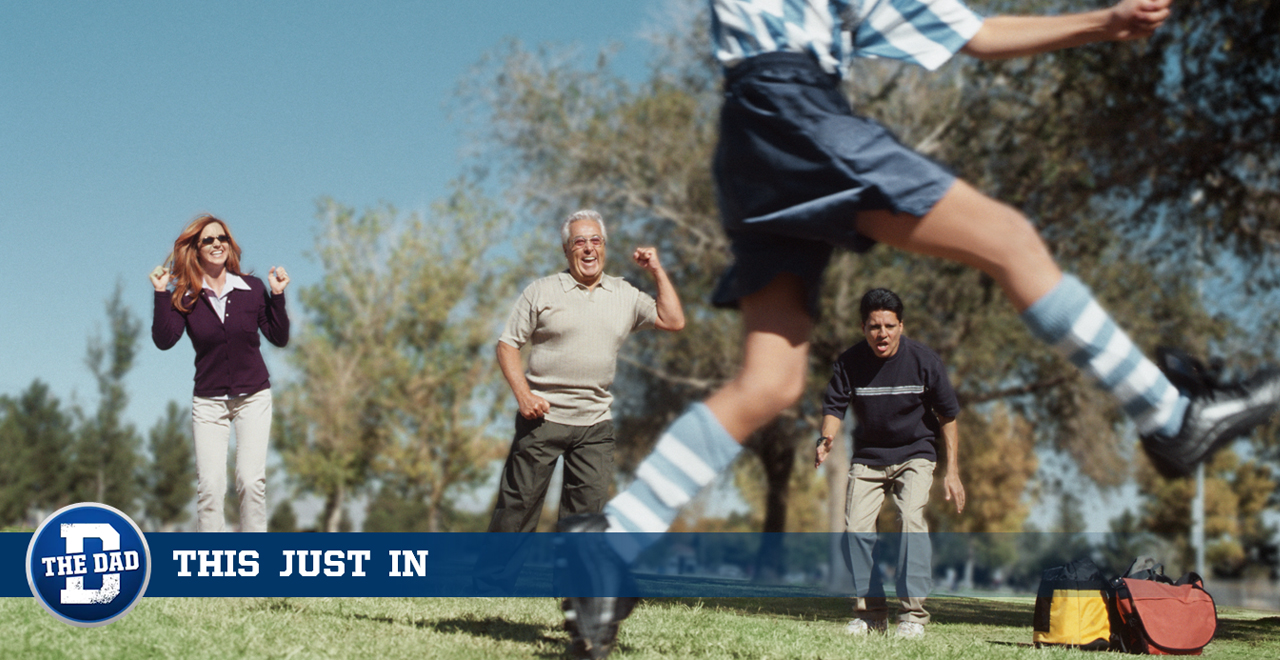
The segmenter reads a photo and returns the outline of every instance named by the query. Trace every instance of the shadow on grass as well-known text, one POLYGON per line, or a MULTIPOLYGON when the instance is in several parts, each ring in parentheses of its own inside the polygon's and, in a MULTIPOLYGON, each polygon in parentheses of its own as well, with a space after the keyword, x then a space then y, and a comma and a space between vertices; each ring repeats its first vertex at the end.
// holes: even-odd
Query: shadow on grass
MULTIPOLYGON (((663 598, 645 600, 650 606, 679 605, 730 610, 746 615, 759 615, 843 623, 852 616, 852 604, 848 598, 663 598)), ((930 598, 927 605, 935 624, 971 625, 1025 629, 1028 640, 1031 636, 1034 602, 1013 602, 961 597, 930 598)), ((1272 644, 1280 642, 1280 616, 1268 616, 1253 620, 1220 618, 1215 640, 1256 644, 1272 644)), ((1031 643, 989 640, 991 644, 1030 647, 1031 643)), ((891 615, 896 603, 890 602, 891 615)))
POLYGON ((563 657, 563 647, 567 640, 566 637, 549 634, 545 626, 523 623, 513 623, 497 617, 487 617, 483 619, 466 619, 458 618, 439 620, 415 620, 414 625, 421 628, 428 628, 443 634, 465 634, 475 637, 512 642, 529 646, 528 657, 538 657, 555 658, 563 657), (553 651, 536 651, 540 644, 553 651))
MULTIPOLYGON (((462 634, 474 637, 507 641, 535 646, 540 643, 550 644, 555 649, 565 644, 566 637, 554 634, 544 625, 514 622, 495 616, 480 618, 470 618, 456 617, 444 619, 427 618, 411 619, 374 615, 357 612, 326 612, 321 615, 386 625, 409 625, 422 630, 428 630, 444 634, 462 634)), ((277 598, 264 598, 255 602, 249 607, 253 610, 271 612, 306 613, 309 609, 309 603, 285 597, 277 598)), ((561 651, 540 654, 530 651, 532 657, 561 657, 561 651)))
POLYGON ((1270 642, 1280 641, 1280 616, 1272 616, 1253 620, 1219 619, 1215 640, 1238 641, 1249 643, 1270 642))
MULTIPOLYGON (((812 620, 848 621, 853 612, 850 598, 664 598, 660 599, 645 599, 650 604, 675 603, 732 610, 745 614, 761 614, 770 616, 812 620)), ((958 597, 941 597, 928 600, 928 608, 935 623, 1012 627, 1030 627, 1032 623, 1033 604, 958 597)), ((890 603, 891 610, 897 603, 890 603)))
POLYGON ((532 643, 542 641, 558 641, 553 637, 546 635, 546 626, 526 623, 514 623, 498 617, 487 617, 482 619, 462 618, 455 618, 439 620, 419 620, 412 622, 415 627, 431 629, 444 634, 464 634, 479 637, 524 643, 532 643))

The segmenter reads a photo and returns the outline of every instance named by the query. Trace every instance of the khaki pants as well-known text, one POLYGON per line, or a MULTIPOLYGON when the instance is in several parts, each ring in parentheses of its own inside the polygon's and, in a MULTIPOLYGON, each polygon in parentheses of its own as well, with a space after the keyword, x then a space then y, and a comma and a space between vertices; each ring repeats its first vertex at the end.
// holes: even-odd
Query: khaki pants
POLYGON ((911 459, 902 464, 883 466, 851 465, 846 499, 846 532, 843 543, 847 565, 853 576, 856 597, 855 611, 858 618, 877 623, 887 620, 887 606, 881 579, 873 561, 873 553, 878 539, 876 523, 886 495, 891 495, 899 514, 900 543, 896 575, 896 589, 900 602, 899 621, 927 624, 930 616, 924 608, 925 597, 932 589, 931 547, 924 511, 929 495, 935 463, 926 459, 911 459))
POLYGON ((247 532, 267 532, 267 509, 265 493, 267 452, 272 416, 272 394, 268 389, 249 395, 224 400, 193 397, 192 410, 197 486, 197 532, 225 531, 224 501, 227 485, 226 461, 232 424, 236 435, 236 488, 240 501, 240 530, 247 532))

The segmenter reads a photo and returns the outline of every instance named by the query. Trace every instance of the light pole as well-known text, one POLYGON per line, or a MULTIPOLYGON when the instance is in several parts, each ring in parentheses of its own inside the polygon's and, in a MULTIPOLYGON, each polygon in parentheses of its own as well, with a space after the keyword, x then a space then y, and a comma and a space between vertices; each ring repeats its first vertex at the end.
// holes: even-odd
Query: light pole
POLYGON ((1205 512, 1204 508, 1205 500, 1204 478, 1205 468, 1204 462, 1196 466, 1196 493, 1192 502, 1192 527, 1191 542, 1195 552, 1195 572, 1203 578, 1205 577, 1205 512))

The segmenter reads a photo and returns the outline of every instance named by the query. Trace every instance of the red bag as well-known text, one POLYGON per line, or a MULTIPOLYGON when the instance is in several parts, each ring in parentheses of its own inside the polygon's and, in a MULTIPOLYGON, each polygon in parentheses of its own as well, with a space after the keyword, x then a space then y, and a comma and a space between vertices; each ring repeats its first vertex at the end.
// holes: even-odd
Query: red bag
POLYGON ((1116 578, 1110 583, 1114 596, 1115 611, 1120 624, 1112 629, 1118 630, 1121 647, 1127 652, 1160 655, 1200 655, 1203 648, 1212 640, 1217 628, 1216 607, 1212 597, 1204 590, 1202 577, 1195 573, 1188 573, 1176 582, 1161 574, 1152 573, 1150 579, 1116 578))

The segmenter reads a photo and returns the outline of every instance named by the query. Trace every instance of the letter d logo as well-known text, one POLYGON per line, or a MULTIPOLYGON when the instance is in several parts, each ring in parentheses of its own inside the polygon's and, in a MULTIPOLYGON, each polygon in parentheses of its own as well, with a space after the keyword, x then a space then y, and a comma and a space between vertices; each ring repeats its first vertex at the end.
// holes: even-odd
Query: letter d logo
POLYGON ((140 529, 127 515, 109 506, 96 503, 80 503, 63 508, 47 518, 33 535, 27 551, 26 572, 32 594, 43 607, 57 618, 69 624, 82 627, 102 626, 122 617, 142 598, 149 580, 151 562, 148 545, 140 529))

